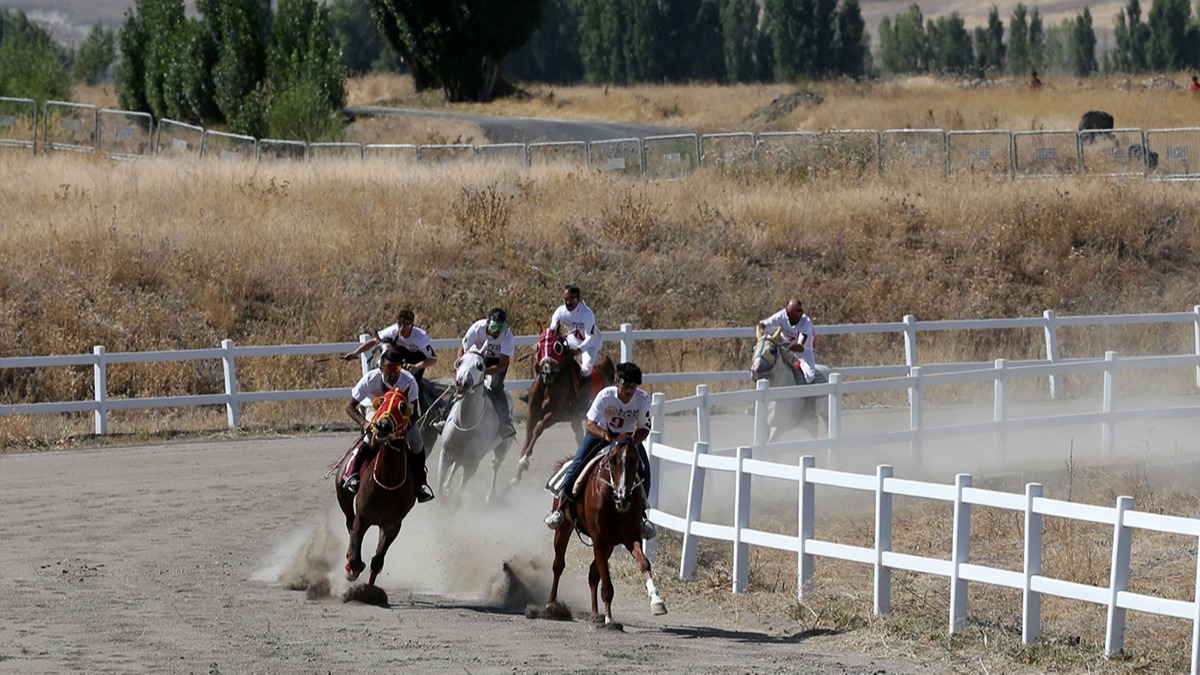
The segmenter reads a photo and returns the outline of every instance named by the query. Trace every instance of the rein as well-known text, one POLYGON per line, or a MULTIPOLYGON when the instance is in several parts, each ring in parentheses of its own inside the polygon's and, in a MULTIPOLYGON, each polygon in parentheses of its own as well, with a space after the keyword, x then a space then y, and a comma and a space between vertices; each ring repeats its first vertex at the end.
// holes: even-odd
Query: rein
MULTIPOLYGON (((447 423, 460 431, 470 431, 479 426, 486 414, 488 402, 485 397, 483 401, 484 405, 480 406, 480 412, 478 417, 471 426, 467 427, 459 425, 453 416, 447 419, 447 423)), ((467 390, 467 392, 459 395, 460 402, 482 385, 482 381, 480 384, 467 390)))
POLYGON ((384 442, 377 455, 373 463, 372 478, 376 485, 385 490, 394 491, 404 486, 407 480, 408 472, 407 448, 403 450, 398 450, 391 445, 391 440, 384 442), (400 482, 393 486, 389 486, 382 483, 378 477, 378 469, 384 454, 390 449, 395 450, 400 454, 404 469, 400 482))

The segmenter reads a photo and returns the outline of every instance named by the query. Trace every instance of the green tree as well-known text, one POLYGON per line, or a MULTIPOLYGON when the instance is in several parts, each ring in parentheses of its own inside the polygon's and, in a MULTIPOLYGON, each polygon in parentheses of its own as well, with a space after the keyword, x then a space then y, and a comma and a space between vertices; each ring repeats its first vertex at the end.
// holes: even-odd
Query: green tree
POLYGON ((140 12, 141 0, 138 0, 138 4, 126 11, 126 19, 118 33, 118 40, 121 56, 117 71, 116 91, 119 105, 122 109, 134 111, 149 111, 145 90, 145 69, 146 47, 149 37, 145 21, 140 12))
POLYGON ((108 71, 116 59, 116 37, 114 31, 97 22, 92 28, 84 42, 76 53, 72 71, 72 78, 77 81, 83 81, 90 85, 95 85, 107 76, 108 71))
POLYGON ((578 4, 572 0, 544 0, 540 26, 533 33, 527 43, 504 60, 503 68, 505 73, 519 79, 555 83, 579 83, 585 75, 581 55, 578 4))
POLYGON ((1010 23, 1008 47, 1008 63, 1011 73, 1016 76, 1022 76, 1030 72, 1033 67, 1030 47, 1027 9, 1023 3, 1018 3, 1014 9, 1010 23))
POLYGON ((893 71, 899 73, 923 73, 928 71, 928 41, 925 32, 923 15, 917 3, 912 3, 905 13, 897 16, 894 27, 898 62, 898 70, 893 71))
POLYGON ((771 33, 774 49, 776 75, 780 80, 793 81, 800 78, 822 78, 832 71, 835 60, 833 49, 836 32, 836 0, 764 0, 764 11, 767 28, 771 33))
POLYGON ((233 132, 260 137, 266 130, 264 93, 261 87, 266 71, 266 48, 271 18, 260 0, 210 0, 204 9, 208 12, 205 16, 217 47, 218 56, 212 68, 214 101, 233 132))
POLYGON ((1097 71, 1097 65, 1095 52, 1096 40, 1092 23, 1092 17, 1089 10, 1086 6, 1083 11, 1075 17, 1070 35, 1070 52, 1071 68, 1075 75, 1085 77, 1097 71))
POLYGON ((413 69, 415 82, 420 87, 438 86, 450 101, 487 101, 497 96, 511 93, 516 90, 500 76, 499 65, 505 57, 527 42, 540 20, 542 0, 446 0, 439 2, 424 0, 370 0, 371 9, 387 39, 413 69))
POLYGON ((727 82, 748 82, 754 80, 758 74, 757 55, 757 48, 759 37, 759 6, 756 0, 724 0, 721 9, 722 42, 727 82))
POLYGON ((1005 69, 1005 57, 1004 28, 1003 23, 1000 19, 998 10, 994 4, 990 9, 986 27, 975 27, 975 42, 976 64, 981 76, 990 72, 1003 73, 1005 69))
POLYGON ((339 43, 343 64, 351 74, 358 74, 374 70, 395 70, 400 66, 399 57, 391 46, 383 38, 370 11, 367 0, 335 0, 329 5, 331 22, 339 43))
POLYGON ((1150 26, 1141 20, 1141 9, 1139 0, 1131 0, 1116 14, 1114 31, 1116 44, 1113 55, 1114 67, 1118 71, 1130 73, 1144 72, 1148 68, 1147 49, 1150 39, 1150 26))
POLYGON ((39 26, 29 21, 24 12, 17 10, 11 12, 0 8, 0 96, 35 99, 39 105, 48 100, 67 100, 70 95, 65 52, 55 44, 49 33, 39 26))
POLYGON ((927 22, 926 31, 929 37, 930 49, 930 58, 929 69, 936 73, 960 76, 968 73, 974 62, 974 56, 970 33, 966 29, 964 21, 956 11, 927 22))
POLYGON ((1187 0, 1153 0, 1149 13, 1148 20, 1150 32, 1147 57, 1150 67, 1155 70, 1186 69, 1194 58, 1188 53, 1188 41, 1187 30, 1190 23, 1190 7, 1187 0))
POLYGON ((267 55, 267 72, 271 96, 267 113, 268 134, 272 137, 312 141, 338 138, 341 130, 341 111, 345 103, 345 69, 342 63, 338 39, 333 29, 329 9, 312 0, 280 0, 267 55))
POLYGON ((1040 70, 1044 69, 1044 47, 1045 33, 1042 19, 1038 7, 1034 6, 1030 15, 1028 33, 1028 40, 1031 64, 1033 68, 1040 70))
POLYGON ((834 57, 831 68, 834 73, 856 78, 862 76, 867 70, 869 59, 869 50, 870 38, 866 31, 859 0, 842 0, 836 15, 836 33, 834 49, 834 57))

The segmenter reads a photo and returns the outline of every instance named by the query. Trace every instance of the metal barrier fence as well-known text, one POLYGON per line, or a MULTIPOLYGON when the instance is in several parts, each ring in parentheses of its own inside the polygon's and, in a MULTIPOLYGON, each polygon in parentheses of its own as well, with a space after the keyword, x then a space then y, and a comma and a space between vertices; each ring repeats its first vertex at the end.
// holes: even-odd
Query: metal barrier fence
POLYGON ((1200 128, 1019 131, 947 131, 938 129, 843 130, 749 133, 683 134, 590 141, 490 144, 392 144, 314 143, 277 139, 261 139, 214 131, 168 119, 155 122, 148 114, 49 100, 41 111, 31 99, 0 98, 0 146, 37 152, 39 136, 43 151, 103 152, 106 156, 122 159, 181 156, 255 160, 264 162, 340 160, 442 165, 467 161, 501 161, 532 166, 568 163, 632 177, 676 178, 702 168, 728 173, 756 172, 803 177, 811 174, 842 173, 859 176, 872 172, 956 176, 972 175, 1038 177, 1065 175, 1140 176, 1163 179, 1200 179, 1200 164, 1190 160, 1200 156, 1200 128))

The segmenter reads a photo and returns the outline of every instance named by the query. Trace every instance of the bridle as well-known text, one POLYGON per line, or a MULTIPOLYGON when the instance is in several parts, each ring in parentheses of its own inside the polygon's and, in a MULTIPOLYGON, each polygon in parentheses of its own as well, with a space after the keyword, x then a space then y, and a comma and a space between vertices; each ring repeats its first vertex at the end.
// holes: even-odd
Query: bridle
POLYGON ((618 512, 623 513, 630 508, 633 495, 642 484, 642 480, 636 469, 639 459, 633 440, 622 440, 613 444, 609 452, 603 461, 606 475, 600 474, 600 481, 611 488, 614 502, 618 512), (622 470, 618 475, 614 475, 613 467, 616 454, 621 446, 625 446, 625 450, 620 451, 622 460, 622 470), (626 486, 626 477, 629 470, 630 450, 632 453, 635 479, 631 485, 626 486))

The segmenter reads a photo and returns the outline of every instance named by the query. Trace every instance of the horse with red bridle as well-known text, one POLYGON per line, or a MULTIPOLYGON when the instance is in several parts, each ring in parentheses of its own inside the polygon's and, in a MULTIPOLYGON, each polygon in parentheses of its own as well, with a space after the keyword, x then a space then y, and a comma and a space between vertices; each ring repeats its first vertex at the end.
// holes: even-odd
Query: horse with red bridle
POLYGON ((597 361, 590 376, 585 378, 580 375, 580 367, 575 358, 576 351, 570 348, 565 338, 553 329, 547 328, 541 334, 534 353, 535 372, 532 384, 525 395, 529 408, 526 423, 525 439, 517 464, 517 472, 513 482, 519 481, 524 471, 528 468, 534 445, 546 429, 558 422, 566 420, 570 422, 577 443, 582 439, 584 418, 593 398, 599 390, 613 382, 615 367, 610 357, 605 356, 597 361))
MULTIPOLYGON (((374 585, 377 576, 382 569, 387 550, 397 537, 403 520, 416 502, 417 483, 411 463, 421 461, 411 456, 405 433, 411 421, 411 409, 399 389, 391 389, 375 401, 375 412, 366 440, 377 449, 377 454, 362 467, 360 486, 356 494, 343 487, 344 478, 353 462, 353 451, 348 453, 337 465, 339 479, 336 483, 336 497, 345 517, 350 539, 345 567, 347 580, 355 581, 366 567, 361 554, 362 542, 367 529, 374 525, 380 530, 375 554, 371 560, 368 585, 374 585)), ((356 444, 356 451, 364 451, 356 444)))
POLYGON ((574 530, 591 539, 594 557, 589 570, 589 583, 591 594, 591 614, 594 619, 599 616, 597 590, 604 603, 604 622, 609 625, 613 621, 611 608, 614 592, 609 566, 609 558, 616 547, 621 544, 630 552, 644 577, 652 613, 658 616, 667 613, 667 609, 655 586, 650 562, 643 551, 643 520, 647 507, 645 494, 638 476, 638 452, 633 440, 620 440, 602 451, 585 471, 581 479, 583 486, 578 497, 571 501, 554 535, 553 580, 546 606, 556 603, 560 578, 565 568, 565 551, 574 530))

